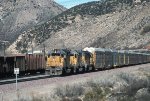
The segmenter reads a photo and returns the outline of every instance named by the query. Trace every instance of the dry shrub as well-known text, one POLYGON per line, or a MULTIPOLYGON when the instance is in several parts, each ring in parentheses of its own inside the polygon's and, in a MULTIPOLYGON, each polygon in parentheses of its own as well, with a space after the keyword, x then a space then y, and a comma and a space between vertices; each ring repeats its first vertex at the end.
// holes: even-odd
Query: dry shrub
POLYGON ((108 96, 110 96, 108 95, 112 92, 111 91, 110 87, 106 87, 105 85, 105 87, 100 84, 100 82, 97 82, 91 81, 87 83, 89 87, 90 88, 92 89, 86 92, 83 100, 86 101, 105 101, 107 97, 108 96))
POLYGON ((109 95, 110 91, 110 89, 108 88, 97 87, 93 88, 90 92, 89 90, 85 95, 84 99, 82 100, 87 101, 105 101, 106 100, 108 95, 109 95))
POLYGON ((62 101, 69 101, 66 99, 70 98, 68 99, 72 98, 70 99, 75 99, 82 95, 83 95, 84 91, 84 87, 83 89, 82 85, 79 85, 76 84, 72 85, 67 85, 62 87, 62 86, 57 87, 55 90, 56 91, 55 94, 59 97, 65 100, 62 101))
POLYGON ((118 75, 106 77, 104 78, 99 78, 90 80, 89 79, 87 83, 82 84, 64 85, 65 86, 60 85, 56 88, 55 89, 55 93, 52 95, 55 95, 55 97, 51 96, 48 96, 51 98, 41 98, 34 95, 36 94, 31 94, 31 100, 27 99, 21 99, 19 94, 18 97, 19 99, 16 101, 107 101, 105 100, 112 101, 148 101, 150 93, 150 70, 144 69, 140 69, 136 72, 132 73, 119 73, 118 75), (118 89, 114 90, 116 86, 118 89), (142 88, 146 87, 145 88, 145 89, 142 88), (50 99, 53 98, 53 100, 50 99), (142 100, 137 100, 140 99, 142 100), (81 98, 82 96, 82 100, 81 98))
MULTIPOLYGON (((145 87, 150 88, 150 74, 148 70, 145 71, 141 70, 143 71, 139 71, 132 73, 119 73, 118 75, 109 77, 109 78, 95 80, 88 82, 88 86, 92 88, 92 90, 88 91, 85 95, 84 101, 104 101, 110 99, 111 99, 110 101, 114 99, 118 101, 133 101, 138 100, 135 97, 135 95, 139 89, 141 89, 145 87), (114 90, 114 86, 116 89, 116 87, 119 89, 114 90), (119 83, 118 85, 116 84, 119 83)), ((145 94, 144 95, 145 97, 145 94)))
POLYGON ((136 93, 137 90, 141 88, 143 84, 146 84, 144 83, 142 84, 138 81, 141 81, 137 78, 139 77, 133 74, 123 73, 122 73, 118 75, 120 76, 119 77, 125 81, 128 85, 124 90, 125 91, 121 91, 123 92, 129 94, 127 95, 132 95, 136 93))
POLYGON ((17 94, 17 100, 13 100, 16 101, 57 101, 52 99, 55 98, 51 95, 49 96, 48 94, 44 95, 46 94, 43 95, 36 92, 32 92, 31 91, 30 96, 22 97, 21 94, 22 96, 21 92, 18 91, 17 94))
POLYGON ((112 77, 111 78, 107 78, 101 79, 97 78, 99 79, 95 79, 91 81, 88 81, 87 84, 89 87, 96 87, 94 86, 98 85, 105 88, 106 87, 112 88, 115 81, 114 79, 116 78, 112 77))

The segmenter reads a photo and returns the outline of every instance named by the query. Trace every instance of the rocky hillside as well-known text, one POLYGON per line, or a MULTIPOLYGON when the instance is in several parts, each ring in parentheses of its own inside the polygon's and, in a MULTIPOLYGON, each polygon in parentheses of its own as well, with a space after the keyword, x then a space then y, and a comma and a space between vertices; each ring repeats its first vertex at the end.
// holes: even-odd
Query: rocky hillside
POLYGON ((101 47, 108 48, 123 49, 144 48, 149 45, 150 41, 150 35, 149 37, 150 31, 150 5, 149 0, 145 1, 146 0, 137 3, 133 2, 133 0, 101 0, 103 1, 91 2, 76 6, 62 13, 55 17, 51 20, 47 22, 32 28, 21 35, 19 37, 9 48, 8 51, 12 50, 12 52, 25 52, 32 47, 37 47, 34 49, 43 49, 44 45, 45 46, 47 51, 53 48, 74 48, 78 49, 86 47, 101 47))
MULTIPOLYGON (((28 29, 40 23, 46 22, 47 21, 53 17, 63 12, 63 11, 67 9, 65 8, 60 5, 56 3, 52 0, 0 0, 0 40, 7 40, 11 43, 18 38, 19 35, 28 29)), ((0 47, 1 48, 3 47, 0 47)))

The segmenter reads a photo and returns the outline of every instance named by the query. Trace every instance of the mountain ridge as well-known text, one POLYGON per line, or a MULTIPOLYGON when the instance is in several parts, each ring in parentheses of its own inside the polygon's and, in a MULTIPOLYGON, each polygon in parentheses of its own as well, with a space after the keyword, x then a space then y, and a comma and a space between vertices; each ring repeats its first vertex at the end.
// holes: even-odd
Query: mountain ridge
MULTIPOLYGON (((78 48, 80 49, 86 47, 92 47, 90 46, 97 47, 111 48, 120 49, 131 49, 138 48, 143 45, 142 49, 148 42, 149 36, 145 36, 140 34, 143 28, 150 23, 149 18, 149 2, 142 2, 141 4, 135 5, 132 0, 126 0, 122 1, 116 0, 105 0, 107 1, 99 2, 91 2, 76 6, 62 13, 55 17, 51 20, 41 25, 35 27, 29 31, 24 33, 25 38, 23 38, 23 41, 17 41, 12 45, 15 45, 9 49, 13 49, 13 47, 19 48, 14 52, 17 52, 25 51, 32 48, 33 47, 38 46, 34 49, 42 49, 44 44, 45 47, 46 45, 46 49, 49 50, 53 48, 73 48, 77 49, 78 48), (33 36, 30 38, 27 36, 29 35, 33 36), (143 44, 138 45, 141 41, 142 43, 143 44), (25 45, 25 47, 20 47, 18 46, 22 46, 25 45), (21 43, 17 46, 18 42, 21 43), (137 35, 136 37, 136 32, 138 33, 137 35), (137 44, 136 40, 138 40, 137 44), (142 14, 142 16, 139 15, 142 14), (132 40, 132 42, 129 41, 132 40), (129 33, 134 33, 132 34, 129 33)), ((22 39, 23 35, 19 37, 22 39)))
MULTIPOLYGON (((39 23, 45 22, 47 21, 58 14, 59 14, 67 9, 66 8, 58 4, 52 0, 16 0, 1 0, 0 3, 0 40, 5 40, 9 41, 10 45, 23 31, 25 31, 34 26, 38 24, 39 23)), ((0 45, 1 50, 2 49, 2 45, 0 45)))

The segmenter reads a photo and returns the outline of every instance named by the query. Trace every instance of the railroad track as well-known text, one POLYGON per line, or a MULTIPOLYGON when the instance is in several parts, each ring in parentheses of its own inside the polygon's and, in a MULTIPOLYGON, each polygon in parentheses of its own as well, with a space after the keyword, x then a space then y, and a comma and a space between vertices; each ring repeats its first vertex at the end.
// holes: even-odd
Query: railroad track
MULTIPOLYGON (((18 77, 17 81, 20 82, 30 81, 35 80, 44 79, 49 78, 58 77, 61 75, 57 75, 53 74, 54 75, 40 74, 38 75, 37 73, 36 75, 22 76, 18 76, 18 77)), ((14 76, 13 78, 1 79, 0 80, 0 85, 10 84, 15 83, 16 83, 16 79, 14 76)), ((62 77, 72 75, 78 75, 76 74, 67 74, 65 75, 60 77, 62 77)), ((80 74, 80 73, 79 72, 79 74, 80 74)))
MULTIPOLYGON (((39 74, 35 75, 23 76, 18 76, 18 81, 17 79, 18 82, 22 82, 36 80, 49 78, 58 77, 63 77, 71 75, 74 75, 83 74, 83 73, 81 70, 80 73, 76 74, 68 74, 61 76, 63 75, 59 76, 61 75, 54 75, 56 74, 51 75, 45 74, 41 74, 37 75, 39 74)), ((14 76, 13 78, 1 79, 0 80, 0 85, 2 85, 16 83, 16 78, 14 76)), ((88 72, 83 72, 85 73, 93 72, 94 71, 90 71, 88 72)))
MULTIPOLYGON (((53 76, 43 74, 41 75, 36 75, 32 76, 31 74, 31 76, 21 77, 18 76, 18 80, 16 81, 20 82, 30 81, 35 80, 48 78, 53 76)), ((8 79, 0 80, 0 85, 8 84, 15 83, 16 82, 15 76, 14 78, 8 79)))
MULTIPOLYGON (((102 71, 109 70, 110 70, 114 68, 109 68, 111 69, 99 70, 84 72, 81 71, 77 74, 68 74, 61 76, 63 75, 59 76, 61 75, 53 75, 41 74, 37 75, 39 74, 33 75, 25 76, 21 76, 19 77, 18 75, 18 82, 22 82, 36 80, 49 78, 58 77, 63 77, 71 75, 78 75, 86 73, 89 73, 102 71)), ((13 78, 12 78, 0 80, 0 85, 2 85, 16 83, 16 81, 15 77, 13 78)), ((149 64, 150 63, 145 63, 143 64, 134 65, 122 66, 126 68, 126 67, 135 66, 140 66, 145 64, 149 64)), ((113 69, 118 69, 119 68, 115 68, 113 69)), ((123 67, 118 67, 121 68, 123 67)))

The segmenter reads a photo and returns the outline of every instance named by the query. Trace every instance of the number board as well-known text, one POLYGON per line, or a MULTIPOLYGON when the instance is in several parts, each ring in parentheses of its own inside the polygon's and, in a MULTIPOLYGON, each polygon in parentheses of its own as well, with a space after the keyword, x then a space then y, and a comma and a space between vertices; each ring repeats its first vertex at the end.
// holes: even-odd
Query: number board
POLYGON ((19 74, 19 68, 14 68, 14 74, 19 74))

